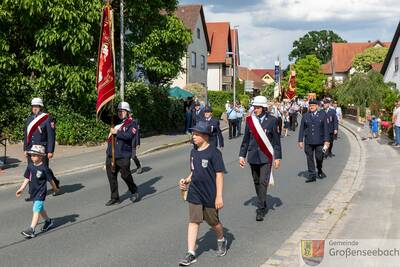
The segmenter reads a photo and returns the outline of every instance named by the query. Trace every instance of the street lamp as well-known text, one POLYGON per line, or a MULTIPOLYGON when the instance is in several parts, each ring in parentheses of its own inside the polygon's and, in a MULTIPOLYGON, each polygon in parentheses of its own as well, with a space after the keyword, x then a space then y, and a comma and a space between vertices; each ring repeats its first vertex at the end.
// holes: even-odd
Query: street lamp
MULTIPOLYGON (((226 52, 227 55, 233 55, 233 100, 234 106, 236 103, 236 57, 237 55, 236 42, 238 38, 237 37, 237 32, 235 31, 234 30, 235 34, 235 38, 233 44, 233 52, 226 52)), ((233 28, 236 30, 238 29, 239 25, 235 25, 233 28)))

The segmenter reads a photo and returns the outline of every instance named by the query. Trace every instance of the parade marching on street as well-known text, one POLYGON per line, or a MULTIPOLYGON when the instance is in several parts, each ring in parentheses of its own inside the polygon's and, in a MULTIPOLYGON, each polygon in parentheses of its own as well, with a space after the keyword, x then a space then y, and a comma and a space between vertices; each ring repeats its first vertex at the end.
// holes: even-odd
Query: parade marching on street
MULTIPOLYGON (((28 205, 12 198, 14 187, 1 187, 1 214, 6 213, 10 216, 1 216, 0 221, 3 226, 1 232, 0 257, 5 266, 40 264, 42 258, 28 247, 39 245, 48 252, 49 263, 56 261, 58 266, 95 266, 102 265, 133 266, 156 266, 176 266, 185 248, 187 209, 185 202, 181 200, 177 182, 178 178, 186 175, 189 164, 189 154, 192 145, 184 145, 164 152, 160 152, 143 157, 142 164, 151 167, 151 171, 135 177, 135 182, 141 195, 141 200, 132 204, 129 191, 125 184, 120 183, 119 187, 122 192, 119 205, 107 207, 103 205, 108 193, 106 173, 101 169, 62 177, 63 185, 68 191, 54 197, 48 195, 46 203, 47 210, 54 220, 53 228, 46 233, 38 233, 37 239, 25 240, 16 235, 20 228, 26 226, 28 205), (25 252, 21 255, 14 254, 21 250, 25 252), (161 244, 174 244, 174 246, 165 246, 161 244)), ((222 154, 227 172, 224 179, 224 207, 219 214, 224 224, 224 235, 227 240, 228 248, 227 256, 219 259, 213 254, 217 244, 213 233, 206 227, 200 229, 198 247, 195 254, 199 257, 196 266, 254 266, 262 264, 301 223, 310 211, 314 209, 337 180, 345 164, 349 151, 348 138, 344 134, 339 140, 337 146, 337 156, 333 159, 328 159, 325 170, 329 177, 321 182, 311 185, 304 183, 306 167, 303 152, 296 147, 297 139, 296 132, 290 132, 291 136, 282 139, 282 167, 274 172, 275 186, 270 188, 266 197, 268 207, 263 222, 257 222, 255 209, 258 205, 258 199, 255 195, 253 181, 250 168, 242 170, 238 163, 239 150, 242 140, 237 138, 225 143, 222 154)), ((47 263, 41 263, 45 267, 47 263)))

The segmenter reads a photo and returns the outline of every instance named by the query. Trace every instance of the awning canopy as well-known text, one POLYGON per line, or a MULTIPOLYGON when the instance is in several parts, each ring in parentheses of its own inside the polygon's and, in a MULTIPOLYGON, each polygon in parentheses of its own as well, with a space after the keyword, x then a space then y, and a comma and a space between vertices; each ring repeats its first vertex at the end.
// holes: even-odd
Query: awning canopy
POLYGON ((188 97, 192 97, 195 96, 191 93, 185 90, 184 90, 177 86, 176 86, 169 89, 169 96, 180 99, 187 99, 188 97))

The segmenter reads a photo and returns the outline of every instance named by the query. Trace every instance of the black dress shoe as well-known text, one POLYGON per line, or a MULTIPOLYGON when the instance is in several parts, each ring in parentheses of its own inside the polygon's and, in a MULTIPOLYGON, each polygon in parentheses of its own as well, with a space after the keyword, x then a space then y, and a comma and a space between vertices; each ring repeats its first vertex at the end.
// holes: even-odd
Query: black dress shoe
POLYGON ((327 155, 330 157, 335 157, 335 154, 331 153, 327 155))
POLYGON ((318 172, 318 178, 321 179, 326 178, 327 177, 325 173, 321 171, 322 172, 318 172))
POLYGON ((257 209, 256 212, 256 221, 262 221, 264 220, 265 210, 263 209, 257 209))
POLYGON ((110 206, 116 204, 120 203, 119 202, 119 199, 111 199, 104 205, 106 206, 110 206))
POLYGON ((315 176, 314 178, 310 178, 305 181, 305 183, 309 183, 317 181, 316 180, 315 176))
POLYGON ((32 201, 33 200, 29 197, 28 197, 24 199, 26 202, 32 201))

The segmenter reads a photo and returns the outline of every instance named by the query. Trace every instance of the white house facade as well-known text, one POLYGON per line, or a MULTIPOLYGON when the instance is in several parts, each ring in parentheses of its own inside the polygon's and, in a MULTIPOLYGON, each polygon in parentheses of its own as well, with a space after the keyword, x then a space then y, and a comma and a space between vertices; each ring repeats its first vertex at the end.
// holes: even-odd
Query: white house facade
POLYGON ((384 81, 387 82, 391 82, 395 84, 397 89, 400 89, 400 72, 399 68, 400 48, 400 39, 399 41, 400 33, 400 21, 397 28, 397 29, 390 47, 387 55, 384 62, 381 72, 384 77, 384 81))

